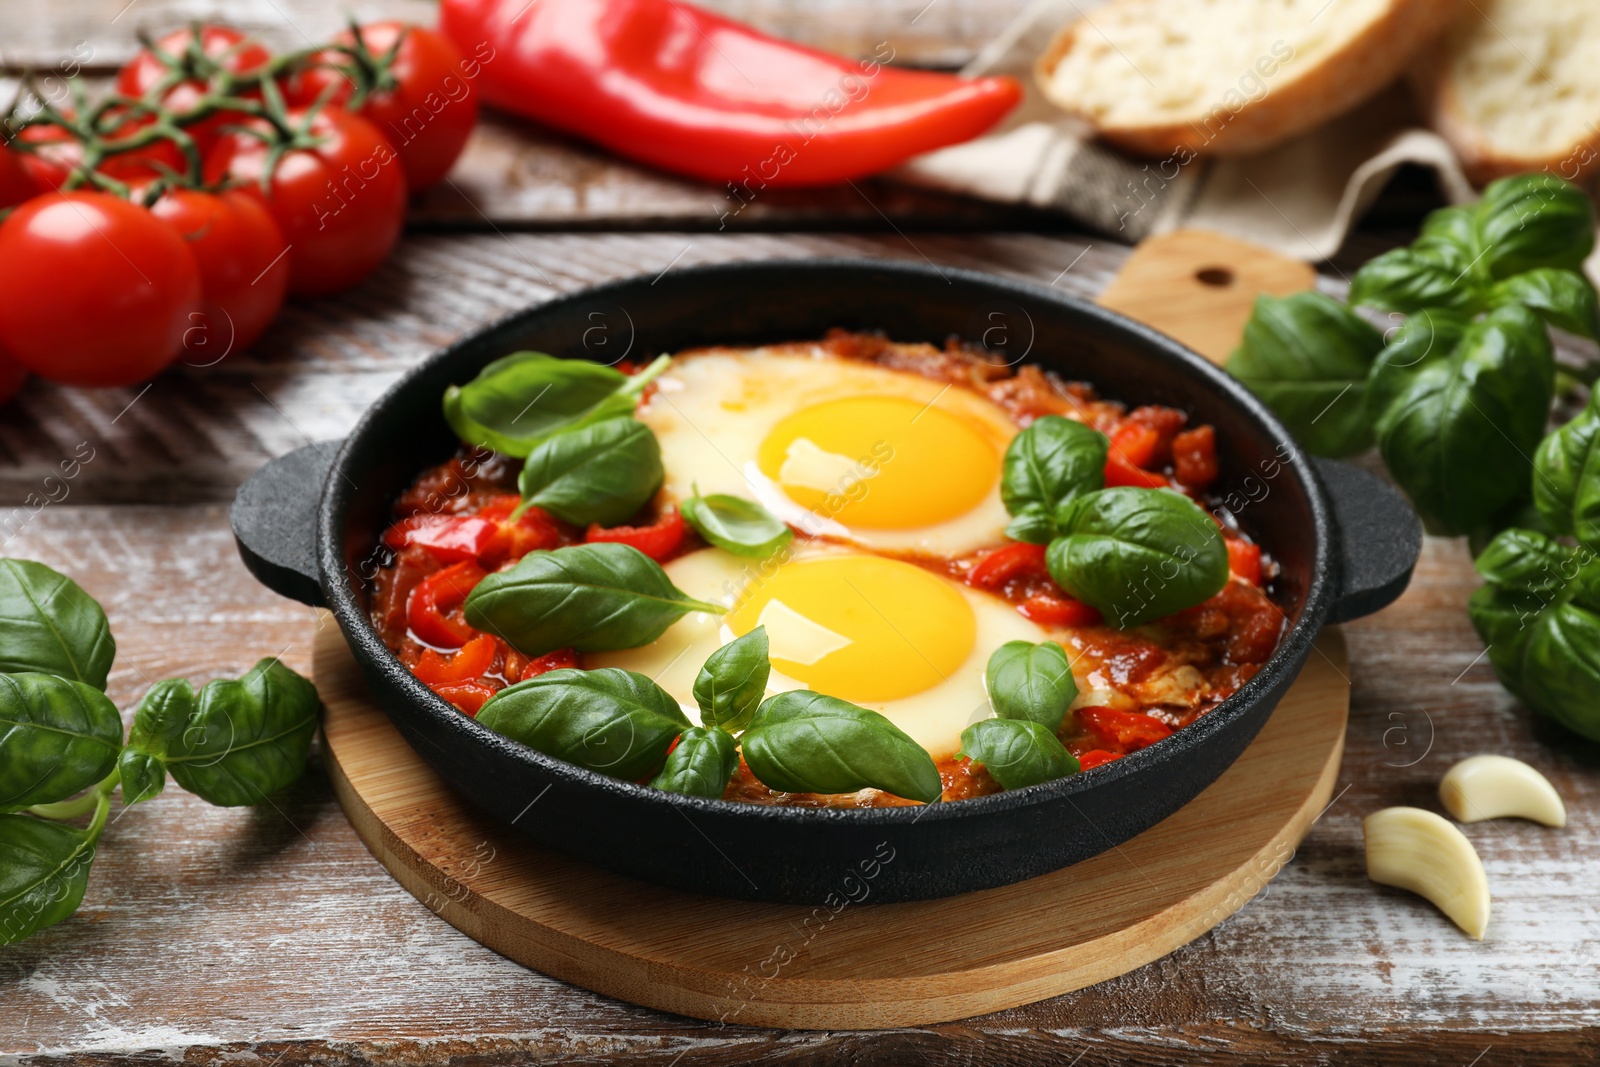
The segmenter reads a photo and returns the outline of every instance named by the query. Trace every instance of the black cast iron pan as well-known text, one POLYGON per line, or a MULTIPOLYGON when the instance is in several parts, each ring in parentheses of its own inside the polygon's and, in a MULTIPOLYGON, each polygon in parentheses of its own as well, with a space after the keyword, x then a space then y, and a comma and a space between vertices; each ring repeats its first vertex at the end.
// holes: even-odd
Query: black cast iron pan
POLYGON ((874 262, 815 260, 712 265, 601 286, 525 310, 459 341, 416 367, 376 402, 343 442, 306 448, 269 463, 240 489, 231 517, 244 562, 260 580, 286 596, 331 609, 380 704, 410 743, 456 788, 482 808, 553 847, 634 877, 706 893, 763 900, 822 903, 860 862, 893 853, 874 880, 874 901, 921 900, 1002 885, 1062 868, 1129 839, 1177 810, 1219 776, 1250 742, 1301 669, 1321 626, 1378 611, 1404 591, 1421 546, 1421 526, 1404 499, 1378 479, 1346 464, 1311 460, 1267 409, 1230 377, 1176 342, 1114 313, 1048 289, 961 270, 874 262), (838 810, 774 808, 673 795, 585 771, 495 734, 441 700, 400 665, 368 622, 367 584, 374 567, 373 548, 395 498, 425 468, 447 459, 458 445, 439 412, 445 386, 466 382, 491 360, 522 348, 613 363, 704 344, 742 344, 819 338, 831 327, 883 332, 895 340, 940 342, 954 334, 1089 383, 1109 399, 1176 406, 1218 430, 1221 494, 1235 493, 1239 521, 1283 566, 1274 593, 1288 620, 1278 652, 1235 696, 1170 739, 1087 774, 980 799, 922 807, 838 810))

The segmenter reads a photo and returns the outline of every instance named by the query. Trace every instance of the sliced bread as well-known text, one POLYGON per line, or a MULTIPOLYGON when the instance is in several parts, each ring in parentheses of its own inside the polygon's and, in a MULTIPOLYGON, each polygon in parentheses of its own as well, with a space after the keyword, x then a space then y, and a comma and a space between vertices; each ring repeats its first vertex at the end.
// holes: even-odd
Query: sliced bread
POLYGON ((1480 183, 1518 172, 1546 169, 1567 180, 1581 180, 1600 166, 1600 3, 1595 0, 1474 0, 1412 80, 1423 107, 1435 129, 1452 144, 1471 180, 1480 183))
POLYGON ((1195 154, 1238 155, 1264 150, 1352 108, 1399 76, 1414 53, 1433 38, 1467 5, 1466 0, 1112 0, 1063 28, 1037 63, 1035 75, 1046 98, 1088 121, 1102 137, 1125 150, 1152 156, 1195 154))

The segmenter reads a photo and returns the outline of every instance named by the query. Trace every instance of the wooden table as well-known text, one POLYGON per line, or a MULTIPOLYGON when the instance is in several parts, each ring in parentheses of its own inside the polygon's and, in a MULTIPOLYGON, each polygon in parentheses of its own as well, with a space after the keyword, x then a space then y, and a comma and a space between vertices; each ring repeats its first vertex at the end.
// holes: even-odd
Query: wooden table
MULTIPOLYGON (((1571 1064, 1600 1058, 1600 971, 1593 863, 1600 850, 1595 770, 1600 750, 1536 723, 1497 686, 1462 608, 1476 582, 1463 544, 1430 539, 1409 593, 1389 611, 1347 627, 1354 689, 1348 748, 1337 795, 1291 864, 1239 914, 1164 961, 1077 994, 962 1023, 879 1033, 790 1033, 714 1025, 632 1007, 535 974, 466 939, 397 886, 354 837, 319 766, 267 807, 217 810, 177 790, 115 817, 101 847, 80 914, 0 954, 0 1061, 180 1060, 187 1063, 617 1062, 670 1065, 758 1063, 1365 1064, 1571 1064), (1359 819, 1384 804, 1436 805, 1432 789, 1453 760, 1486 750, 1519 755, 1545 770, 1568 801, 1572 824, 1563 833, 1513 821, 1466 827, 1488 869, 1496 910, 1486 942, 1473 943, 1421 900, 1365 880, 1359 819)), ((867 183, 861 189, 775 197, 741 216, 742 233, 716 233, 717 191, 643 172, 512 120, 491 119, 450 183, 420 201, 399 252, 368 282, 335 300, 293 303, 257 348, 207 368, 177 367, 142 389, 84 392, 34 382, 0 416, 0 506, 11 508, 4 554, 42 560, 73 575, 104 603, 121 644, 109 692, 125 708, 160 677, 236 675, 267 653, 308 671, 315 615, 255 584, 236 558, 225 512, 236 483, 263 461, 311 440, 336 439, 379 392, 435 347, 506 312, 601 280, 699 262, 823 254, 907 259, 973 267, 1092 296, 1127 253, 1108 239, 1063 233, 1059 221, 867 183), (93 453, 71 482, 46 482, 63 458, 93 453)), ((723 1, 721 6, 777 31, 857 53, 888 37, 911 60, 957 63, 1019 6, 1019 0, 723 1)), ((90 65, 108 69, 130 52, 136 26, 164 29, 202 10, 178 0, 75 0, 0 10, 5 61, 50 68, 86 40, 90 65)), ((268 0, 235 16, 283 44, 328 31, 338 12, 311 0, 268 0)), ((359 13, 425 10, 426 4, 355 4, 359 13)), ((1369 254, 1384 238, 1368 233, 1346 255, 1369 254)))

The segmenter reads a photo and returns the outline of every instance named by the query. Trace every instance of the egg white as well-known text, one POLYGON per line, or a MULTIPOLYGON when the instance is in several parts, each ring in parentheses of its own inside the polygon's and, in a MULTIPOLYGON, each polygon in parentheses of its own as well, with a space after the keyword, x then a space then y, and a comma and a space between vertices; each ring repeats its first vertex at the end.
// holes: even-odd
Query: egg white
MULTIPOLYGON (((944 411, 966 422, 994 444, 997 458, 1019 429, 1002 409, 972 391, 912 374, 827 356, 819 346, 814 355, 797 355, 789 345, 783 353, 765 349, 716 349, 681 357, 657 380, 658 390, 637 414, 654 431, 662 449, 667 497, 680 500, 694 494, 724 493, 755 499, 790 525, 810 535, 876 549, 917 552, 950 558, 1001 542, 1008 517, 999 495, 998 479, 979 503, 961 515, 935 524, 909 529, 850 528, 833 516, 815 513, 794 501, 758 467, 759 447, 780 420, 796 411, 824 401, 868 395, 903 397, 944 411)), ((861 481, 870 489, 874 458, 842 456, 818 450, 790 454, 801 473, 796 481, 824 491, 832 485, 842 494, 861 481)))

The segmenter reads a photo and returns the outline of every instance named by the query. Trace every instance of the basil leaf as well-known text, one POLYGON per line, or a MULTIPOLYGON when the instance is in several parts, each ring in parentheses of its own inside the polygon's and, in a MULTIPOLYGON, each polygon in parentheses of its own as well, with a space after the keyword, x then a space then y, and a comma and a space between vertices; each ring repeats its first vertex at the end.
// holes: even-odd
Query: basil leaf
POLYGON ((1576 577, 1578 568, 1574 551, 1545 535, 1531 530, 1515 528, 1501 531, 1475 560, 1475 568, 1489 583, 1511 591, 1547 598, 1576 577))
POLYGON ((1053 732, 1057 730, 1077 693, 1077 688, 1064 648, 1053 640, 1035 644, 1020 639, 1003 644, 990 655, 985 672, 985 684, 991 705, 999 718, 1010 720, 1031 720, 1053 732))
POLYGON ((181 745, 195 711, 196 693, 186 679, 168 679, 157 683, 148 690, 137 707, 127 746, 118 761, 123 804, 130 805, 153 798, 165 789, 166 767, 161 757, 174 745, 181 745))
POLYGON ((94 853, 94 838, 89 831, 20 814, 0 815, 0 945, 15 942, 71 916, 81 903, 94 853))
POLYGON ((1439 309, 1426 309, 1409 314, 1402 325, 1390 334, 1388 342, 1373 366, 1366 388, 1366 415, 1374 425, 1398 397, 1411 387, 1414 372, 1428 362, 1447 359, 1460 343, 1470 322, 1466 316, 1458 312, 1439 309))
POLYGON ((1380 449, 1389 470, 1433 531, 1458 535, 1471 532, 1527 491, 1531 455, 1540 441, 1554 389, 1554 364, 1546 329, 1534 314, 1519 306, 1502 307, 1466 327, 1460 341, 1448 355, 1437 354, 1410 368, 1380 367, 1376 374, 1399 373, 1403 382, 1378 387, 1389 399, 1376 421, 1380 449))
POLYGON ((0 674, 0 811, 15 811, 32 805, 61 801, 104 779, 115 766, 124 735, 119 711, 102 692, 84 683, 39 673, 0 674))
POLYGON ((723 613, 722 607, 689 597, 674 586, 660 565, 631 546, 614 542, 599 542, 529 553, 513 568, 488 575, 472 591, 465 603, 465 619, 473 627, 501 637, 526 656, 538 656, 566 646, 582 652, 631 649, 655 641, 673 623, 690 612, 723 613))
POLYGON ((1554 268, 1540 268, 1509 277, 1493 286, 1489 298, 1491 305, 1519 304, 1532 310, 1550 325, 1580 336, 1600 341, 1600 314, 1594 289, 1583 275, 1577 271, 1554 268))
POLYGON ((1062 535, 1047 548, 1046 565, 1053 578, 1068 594, 1096 608, 1119 628, 1133 627, 1201 603, 1222 589, 1229 575, 1227 549, 1215 522, 1191 500, 1171 490, 1118 487, 1081 497, 1066 506, 1058 520, 1062 535))
POLYGON ((1600 706, 1595 697, 1600 691, 1600 613, 1569 601, 1544 610, 1533 624, 1522 648, 1521 696, 1531 709, 1586 737, 1600 741, 1600 706))
MULTIPOLYGON (((319 702, 314 685, 274 658, 262 659, 241 679, 209 681, 196 696, 186 680, 172 680, 155 685, 138 706, 129 743, 134 750, 161 762, 182 788, 217 806, 239 806, 257 803, 298 778, 304 772, 309 742, 316 728, 319 702)), ((146 777, 138 782, 135 799, 145 799, 153 769, 145 766, 146 777)))
POLYGON ((1479 255, 1477 220, 1477 204, 1441 207, 1429 213, 1425 218, 1420 229, 1420 237, 1428 238, 1430 242, 1427 248, 1434 249, 1437 256, 1445 254, 1437 251, 1439 244, 1454 245, 1469 262, 1476 259, 1479 255))
POLYGON ((1307 291, 1285 297, 1259 296, 1238 348, 1230 357, 1226 367, 1277 414, 1306 449, 1320 456, 1344 456, 1370 447, 1372 436, 1363 401, 1369 370, 1383 347, 1383 335, 1351 310, 1322 294, 1307 291))
POLYGON ((1423 237, 1410 247, 1391 250, 1371 260, 1360 268, 1352 280, 1348 299, 1351 305, 1408 314, 1429 308, 1474 312, 1482 301, 1472 275, 1473 261, 1454 241, 1423 237))
POLYGON ((709 543, 736 555, 752 558, 767 558, 793 539, 793 532, 787 525, 758 503, 731 495, 715 494, 703 497, 696 495, 682 502, 680 510, 686 522, 709 543))
POLYGON ((664 767, 650 782, 651 786, 666 791, 685 795, 718 798, 722 796, 739 762, 738 748, 734 738, 724 730, 716 727, 691 727, 681 732, 677 746, 667 755, 664 767))
POLYGON ((444 417, 461 441, 519 458, 526 457, 535 445, 556 433, 620 415, 631 414, 645 388, 670 362, 663 356, 634 376, 580 359, 558 359, 543 353, 524 351, 495 360, 464 386, 449 386, 443 398, 444 417))
POLYGON ((99 604, 75 582, 44 564, 19 559, 0 559, 0 672, 34 672, 55 675, 104 689, 115 652, 115 644, 105 615, 99 604))
POLYGON ((1080 422, 1053 414, 1038 418, 1014 437, 1003 458, 1000 494, 1007 511, 1018 519, 1007 527, 1008 536, 1033 543, 1047 543, 1054 532, 1053 516, 1059 507, 1077 496, 1102 489, 1109 441, 1103 433, 1080 422))
POLYGON ((1594 389, 1586 410, 1544 439, 1535 453, 1532 489, 1534 502, 1544 520, 1556 533, 1573 535, 1590 549, 1600 552, 1600 389, 1594 389))
POLYGON ((1483 250, 1482 267, 1493 279, 1502 279, 1538 268, 1548 267, 1578 270, 1593 249, 1596 222, 1594 206, 1588 195, 1577 187, 1548 173, 1529 173, 1496 181, 1487 186, 1476 210, 1478 246, 1483 250))
POLYGON ((699 672, 693 687, 693 695, 700 708, 703 722, 735 733, 746 728, 764 698, 770 673, 768 637, 764 626, 757 626, 748 633, 720 647, 710 655, 699 672))
POLYGON ((568 522, 584 527, 595 522, 603 526, 616 526, 626 521, 656 494, 665 476, 658 442, 652 430, 628 416, 612 418, 557 434, 532 448, 518 482, 524 506, 535 505, 568 522))
POLYGON ((1468 600, 1468 614, 1476 632, 1485 645, 1487 656, 1502 686, 1522 700, 1522 653, 1531 626, 1547 602, 1537 595, 1516 592, 1489 583, 1475 590, 1468 600))
POLYGON ((1064 747, 1050 728, 1033 720, 994 718, 980 721, 966 728, 961 734, 962 748, 958 754, 983 765, 1004 790, 1018 789, 1078 773, 1080 766, 1076 758, 1064 747))
POLYGON ((798 690, 775 695, 762 704, 740 740, 746 762, 757 779, 779 792, 846 793, 872 787, 902 798, 930 803, 941 798, 943 787, 937 768, 927 752, 885 716, 824 694, 798 690))
POLYGON ((640 779, 658 768, 670 743, 691 724, 674 698, 646 676, 618 668, 590 669, 558 669, 506 688, 485 703, 476 719, 491 729, 543 753, 587 769, 630 780, 640 779))

